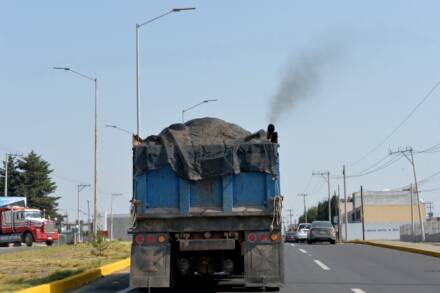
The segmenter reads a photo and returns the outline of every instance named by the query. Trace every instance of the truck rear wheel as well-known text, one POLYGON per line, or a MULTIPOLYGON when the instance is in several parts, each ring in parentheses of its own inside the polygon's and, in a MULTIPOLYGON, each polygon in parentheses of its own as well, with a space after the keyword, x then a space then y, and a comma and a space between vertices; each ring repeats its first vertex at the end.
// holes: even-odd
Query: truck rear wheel
POLYGON ((26 245, 26 246, 31 247, 33 243, 33 237, 31 233, 30 232, 26 232, 24 235, 24 241, 26 245))
POLYGON ((47 247, 48 246, 52 246, 53 244, 53 240, 49 240, 47 241, 46 242, 47 247))

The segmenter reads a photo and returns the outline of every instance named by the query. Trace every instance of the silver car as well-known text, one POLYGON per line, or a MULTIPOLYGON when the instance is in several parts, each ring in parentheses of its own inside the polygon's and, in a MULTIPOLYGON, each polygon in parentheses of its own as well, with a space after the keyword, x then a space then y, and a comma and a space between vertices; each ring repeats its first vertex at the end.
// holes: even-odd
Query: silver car
POLYGON ((309 223, 300 223, 298 226, 297 231, 296 229, 295 240, 296 242, 307 241, 308 237, 308 232, 310 228, 311 224, 309 223))
POLYGON ((313 221, 309 230, 307 240, 308 244, 311 244, 315 242, 322 242, 326 241, 332 243, 330 244, 335 244, 336 242, 336 232, 332 224, 328 221, 313 221))

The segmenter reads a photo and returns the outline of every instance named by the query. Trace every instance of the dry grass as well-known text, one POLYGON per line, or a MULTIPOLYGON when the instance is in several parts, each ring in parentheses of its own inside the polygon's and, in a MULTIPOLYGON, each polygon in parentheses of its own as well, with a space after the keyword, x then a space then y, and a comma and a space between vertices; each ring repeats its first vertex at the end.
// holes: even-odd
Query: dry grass
POLYGON ((130 242, 113 241, 106 251, 104 256, 95 256, 91 253, 93 249, 92 244, 67 245, 56 247, 47 247, 36 249, 0 254, 0 292, 12 292, 21 289, 57 280, 109 263, 129 257, 131 244, 130 242))

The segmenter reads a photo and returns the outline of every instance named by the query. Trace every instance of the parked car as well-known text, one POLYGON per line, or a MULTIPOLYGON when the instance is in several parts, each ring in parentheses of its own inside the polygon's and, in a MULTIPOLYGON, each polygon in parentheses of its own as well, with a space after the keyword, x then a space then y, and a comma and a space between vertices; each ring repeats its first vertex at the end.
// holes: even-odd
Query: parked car
POLYGON ((336 242, 336 232, 332 224, 328 221, 313 221, 309 230, 307 240, 308 244, 311 244, 315 242, 330 242, 331 244, 335 244, 336 242))
POLYGON ((295 240, 296 242, 307 241, 308 233, 309 230, 311 225, 310 223, 300 223, 295 234, 295 240))
POLYGON ((285 242, 294 242, 296 241, 295 236, 296 232, 294 231, 290 231, 292 232, 286 232, 285 238, 285 242))

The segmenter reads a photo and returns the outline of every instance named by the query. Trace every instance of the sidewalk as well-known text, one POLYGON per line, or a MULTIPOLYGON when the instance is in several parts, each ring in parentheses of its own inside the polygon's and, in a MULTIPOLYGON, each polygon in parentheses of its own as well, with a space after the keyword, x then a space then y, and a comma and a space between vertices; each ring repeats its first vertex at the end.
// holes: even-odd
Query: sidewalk
POLYGON ((423 243, 419 242, 412 242, 394 241, 378 240, 364 241, 359 240, 355 241, 351 241, 351 243, 371 245, 381 247, 400 250, 409 252, 422 254, 431 256, 436 257, 440 257, 440 243, 432 243, 428 242, 423 243))

